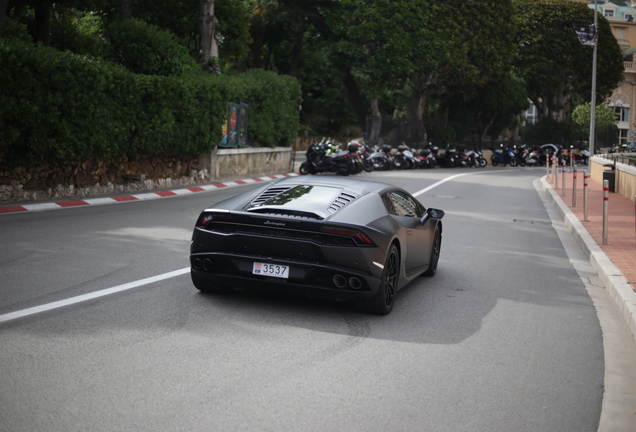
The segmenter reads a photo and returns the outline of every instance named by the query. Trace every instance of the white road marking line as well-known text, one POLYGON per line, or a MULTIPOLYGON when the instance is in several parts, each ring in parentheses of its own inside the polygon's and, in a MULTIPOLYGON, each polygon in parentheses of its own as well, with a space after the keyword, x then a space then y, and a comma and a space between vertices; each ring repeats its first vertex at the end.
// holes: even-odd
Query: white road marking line
POLYGON ((25 309, 5 314, 0 316, 0 323, 6 322, 47 311, 56 309, 116 293, 128 290, 159 281, 182 275, 190 272, 190 267, 182 269, 124 284, 98 291, 46 304, 25 309))
MULTIPOLYGON (((416 197, 427 192, 432 189, 444 183, 459 177, 465 176, 467 175, 482 174, 497 173, 502 171, 498 170, 496 171, 483 171, 466 173, 458 174, 448 177, 433 184, 423 189, 412 194, 412 195, 416 197)), ((518 171, 516 170, 508 170, 511 171, 518 171)))

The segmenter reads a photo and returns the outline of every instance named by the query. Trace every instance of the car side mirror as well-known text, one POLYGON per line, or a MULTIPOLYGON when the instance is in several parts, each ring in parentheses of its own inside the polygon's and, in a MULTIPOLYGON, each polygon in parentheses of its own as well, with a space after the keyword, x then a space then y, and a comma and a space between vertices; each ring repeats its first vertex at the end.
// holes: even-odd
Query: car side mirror
POLYGON ((437 220, 442 219, 446 213, 442 210, 433 208, 427 208, 426 212, 424 215, 421 219, 421 223, 424 224, 428 219, 432 219, 437 220))

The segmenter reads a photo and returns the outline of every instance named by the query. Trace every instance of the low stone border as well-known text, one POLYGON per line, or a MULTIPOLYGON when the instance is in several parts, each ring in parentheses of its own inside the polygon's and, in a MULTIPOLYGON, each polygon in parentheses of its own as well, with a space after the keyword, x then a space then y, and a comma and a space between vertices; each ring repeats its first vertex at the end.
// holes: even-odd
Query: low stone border
POLYGON ((76 187, 73 185, 64 185, 60 184, 47 190, 26 190, 23 185, 12 186, 6 185, 0 185, 0 203, 7 204, 26 202, 46 201, 69 198, 80 199, 95 196, 142 191, 155 190, 187 185, 193 185, 208 182, 210 178, 208 171, 204 169, 199 171, 192 170, 189 176, 185 176, 178 178, 146 179, 125 184, 114 184, 110 182, 104 185, 96 184, 92 186, 76 187))

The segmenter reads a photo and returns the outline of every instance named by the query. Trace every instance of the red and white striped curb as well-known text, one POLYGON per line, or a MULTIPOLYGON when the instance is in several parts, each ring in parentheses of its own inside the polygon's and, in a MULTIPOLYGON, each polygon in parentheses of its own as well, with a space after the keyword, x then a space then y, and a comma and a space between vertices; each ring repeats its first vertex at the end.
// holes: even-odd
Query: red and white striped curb
POLYGON ((245 179, 226 182, 215 183, 207 185, 197 186, 174 190, 117 196, 105 198, 97 198, 57 202, 4 206, 0 206, 0 214, 21 212, 49 210, 81 206, 110 204, 126 202, 157 199, 174 196, 186 195, 201 192, 207 192, 224 188, 275 180, 286 177, 292 177, 300 174, 295 173, 284 174, 245 179))

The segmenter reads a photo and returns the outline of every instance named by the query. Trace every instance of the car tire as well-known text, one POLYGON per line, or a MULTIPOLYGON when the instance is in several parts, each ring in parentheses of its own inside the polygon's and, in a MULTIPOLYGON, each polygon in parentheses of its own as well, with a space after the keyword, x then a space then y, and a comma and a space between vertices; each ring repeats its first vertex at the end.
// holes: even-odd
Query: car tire
POLYGON ((441 231, 437 225, 434 233, 433 240, 433 244, 431 248, 431 255, 428 270, 422 274, 425 276, 431 277, 436 274, 437 267, 440 255, 441 250, 441 246, 442 240, 441 231))
POLYGON ((226 294, 230 293, 235 289, 232 287, 227 285, 217 284, 213 284, 197 275, 191 271, 191 278, 193 283, 196 288, 202 292, 214 294, 226 294))
POLYGON ((388 315, 392 310, 394 303, 397 290, 399 277, 400 259, 399 253, 395 245, 391 245, 388 252, 381 278, 381 283, 377 293, 372 298, 356 301, 354 303, 354 308, 361 312, 379 315, 388 315))

